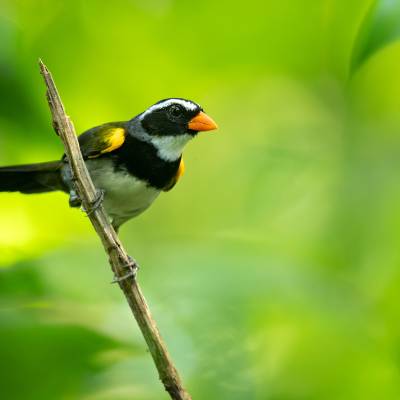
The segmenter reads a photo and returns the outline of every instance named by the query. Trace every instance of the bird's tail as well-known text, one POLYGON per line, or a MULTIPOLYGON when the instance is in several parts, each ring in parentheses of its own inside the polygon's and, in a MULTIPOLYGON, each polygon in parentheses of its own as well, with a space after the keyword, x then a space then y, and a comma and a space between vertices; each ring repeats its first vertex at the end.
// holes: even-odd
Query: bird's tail
POLYGON ((52 161, 54 162, 20 165, 14 166, 0 167, 0 192, 11 192, 18 191, 22 193, 40 193, 61 190, 65 191, 66 188, 61 177, 61 168, 63 164, 62 161, 52 161))

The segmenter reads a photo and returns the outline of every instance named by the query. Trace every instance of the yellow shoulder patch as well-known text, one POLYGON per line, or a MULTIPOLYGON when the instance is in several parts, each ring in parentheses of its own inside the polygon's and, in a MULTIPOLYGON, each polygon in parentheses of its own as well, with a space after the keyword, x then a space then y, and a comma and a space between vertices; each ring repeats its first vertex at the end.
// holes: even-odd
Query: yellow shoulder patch
POLYGON ((97 135, 93 137, 92 142, 87 146, 89 154, 87 158, 96 158, 105 153, 111 152, 121 147, 125 140, 126 133, 124 128, 117 127, 115 128, 110 128, 105 131, 99 131, 97 135))
POLYGON ((106 138, 108 146, 109 147, 107 147, 101 151, 101 154, 107 153, 117 149, 124 143, 125 139, 125 129, 123 128, 114 128, 107 131, 106 138))
POLYGON ((177 181, 178 181, 180 177, 184 175, 185 169, 185 165, 183 159, 181 159, 179 167, 175 178, 177 183, 177 181))

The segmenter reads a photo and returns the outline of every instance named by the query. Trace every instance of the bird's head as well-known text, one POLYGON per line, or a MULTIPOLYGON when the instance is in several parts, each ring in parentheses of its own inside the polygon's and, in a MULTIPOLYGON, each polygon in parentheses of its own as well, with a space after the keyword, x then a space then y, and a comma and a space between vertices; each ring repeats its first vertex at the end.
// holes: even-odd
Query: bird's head
POLYGON ((144 112, 138 116, 142 128, 146 135, 148 140, 158 149, 159 155, 168 160, 175 160, 181 156, 183 148, 198 132, 205 131, 210 131, 217 128, 216 124, 203 110, 199 105, 189 100, 177 98, 170 98, 158 102, 150 107, 144 112))
POLYGON ((147 109, 141 116, 141 122, 143 127, 147 133, 153 136, 176 136, 188 134, 194 136, 200 131, 209 131, 218 128, 213 120, 205 114, 200 106, 192 101, 178 98, 163 99, 147 109))

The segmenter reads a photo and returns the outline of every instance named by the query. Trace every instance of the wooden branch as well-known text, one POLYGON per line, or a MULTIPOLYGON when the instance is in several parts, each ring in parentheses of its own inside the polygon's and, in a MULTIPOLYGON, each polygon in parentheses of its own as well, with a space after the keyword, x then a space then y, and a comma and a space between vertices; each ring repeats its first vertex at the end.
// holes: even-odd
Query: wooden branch
MULTIPOLYGON (((157 328, 156 324, 151 315, 143 295, 135 277, 130 277, 118 282, 125 296, 147 344, 159 374, 160 379, 172 399, 177 400, 191 400, 191 396, 184 389, 177 370, 174 366, 170 356, 157 328)), ((64 145, 66 155, 72 171, 77 192, 85 210, 91 210, 97 198, 97 192, 89 174, 82 156, 73 124, 70 118, 66 115, 64 107, 48 68, 39 60, 40 70, 47 87, 47 97, 52 116, 54 129, 61 139, 64 145)), ((108 256, 111 267, 116 277, 121 278, 127 274, 127 266, 132 265, 132 260, 124 249, 122 244, 110 223, 107 215, 102 205, 87 214, 101 241, 108 256)))

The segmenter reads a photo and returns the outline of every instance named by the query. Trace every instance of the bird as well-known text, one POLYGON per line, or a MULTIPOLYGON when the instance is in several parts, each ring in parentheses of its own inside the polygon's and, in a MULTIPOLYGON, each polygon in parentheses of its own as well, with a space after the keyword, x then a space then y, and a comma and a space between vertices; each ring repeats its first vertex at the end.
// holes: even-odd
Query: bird
MULTIPOLYGON (((167 98, 159 101, 128 121, 113 122, 100 125, 83 132, 78 138, 81 151, 92 180, 100 195, 97 200, 102 203, 110 219, 110 222, 117 233, 122 224, 142 213, 149 208, 162 191, 171 191, 185 171, 182 154, 185 147, 198 133, 217 129, 217 124, 206 114, 201 106, 193 101, 181 98, 167 98)), ((65 155, 60 160, 40 163, 0 167, 0 192, 19 192, 27 194, 62 191, 68 194, 70 207, 80 207, 81 203, 74 186, 73 176, 65 155)))

